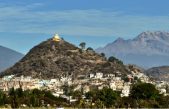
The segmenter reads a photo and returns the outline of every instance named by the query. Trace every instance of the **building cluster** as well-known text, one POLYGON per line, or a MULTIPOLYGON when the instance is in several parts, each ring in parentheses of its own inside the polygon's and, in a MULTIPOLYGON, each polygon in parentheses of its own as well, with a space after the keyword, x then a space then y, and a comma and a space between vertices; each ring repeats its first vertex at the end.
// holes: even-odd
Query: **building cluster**
POLYGON ((0 78, 0 90, 7 91, 8 91, 12 88, 17 89, 17 88, 21 88, 24 90, 40 89, 41 90, 50 90, 53 94, 55 96, 60 97, 58 96, 63 97, 69 99, 71 103, 72 102, 76 100, 72 99, 64 94, 64 90, 63 86, 73 86, 73 91, 83 91, 83 93, 86 93, 95 88, 100 90, 104 88, 104 87, 108 87, 115 91, 117 91, 121 92, 121 97, 125 97, 129 96, 131 88, 131 86, 134 82, 139 80, 140 81, 146 83, 151 83, 155 85, 156 85, 157 89, 159 89, 160 93, 167 95, 167 93, 166 86, 169 85, 165 82, 156 82, 150 81, 149 77, 142 73, 137 70, 133 70, 130 75, 127 75, 125 79, 123 78, 122 77, 120 72, 116 72, 115 74, 104 74, 100 72, 94 73, 90 73, 86 75, 79 75, 79 78, 73 81, 71 77, 63 77, 59 79, 53 79, 47 80, 35 78, 37 79, 35 79, 29 76, 25 77, 24 76, 16 77, 14 76, 16 75, 5 76, 2 78, 0 78))
POLYGON ((164 94, 165 96, 169 95, 169 83, 166 81, 158 81, 154 82, 154 85, 156 85, 156 88, 159 90, 160 94, 164 94))

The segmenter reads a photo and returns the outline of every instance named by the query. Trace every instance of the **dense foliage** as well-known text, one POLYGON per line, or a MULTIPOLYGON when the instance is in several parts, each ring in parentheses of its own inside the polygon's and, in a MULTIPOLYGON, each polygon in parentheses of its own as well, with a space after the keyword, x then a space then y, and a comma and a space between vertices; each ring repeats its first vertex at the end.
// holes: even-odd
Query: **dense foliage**
POLYGON ((122 61, 118 59, 113 56, 112 56, 108 58, 108 61, 111 62, 116 62, 122 65, 123 65, 123 62, 122 61))
POLYGON ((37 107, 48 106, 46 105, 50 104, 50 106, 55 106, 66 105, 66 103, 67 103, 65 99, 56 97, 49 91, 43 91, 36 89, 32 90, 28 90, 24 91, 20 88, 15 90, 13 87, 8 93, 8 94, 1 91, 0 92, 0 106, 10 105, 13 108, 18 108, 23 106, 24 105, 30 107, 37 107))
POLYGON ((115 104, 118 98, 120 97, 118 93, 109 88, 102 88, 104 89, 97 91, 99 90, 94 90, 87 93, 86 94, 86 98, 91 100, 95 103, 97 108, 101 108, 106 107, 110 108, 111 107, 115 104))
POLYGON ((131 97, 134 99, 145 99, 143 100, 150 99, 155 100, 156 99, 160 96, 159 93, 159 92, 155 87, 155 86, 149 83, 141 83, 134 85, 131 91, 131 97))
POLYGON ((71 96, 72 98, 77 100, 74 102, 70 102, 64 98, 56 97, 49 91, 35 89, 33 90, 29 90, 23 91, 21 88, 17 89, 12 88, 8 93, 6 93, 2 91, 0 91, 0 106, 2 107, 9 106, 13 108, 17 108, 25 106, 30 107, 43 107, 47 106, 58 107, 60 106, 67 107, 90 108, 168 108, 169 106, 169 96, 164 96, 161 94, 159 94, 159 92, 155 87, 154 85, 147 83, 137 83, 132 86, 130 96, 128 97, 120 97, 120 92, 114 91, 112 89, 105 87, 101 90, 99 90, 95 88, 90 91, 86 93, 85 94, 82 90, 80 91, 73 91, 73 86, 66 86, 68 85, 63 86, 64 90, 66 96, 71 96))
POLYGON ((168 102, 169 104, 169 100, 167 100, 169 96, 164 96, 161 94, 159 94, 159 92, 155 87, 153 84, 147 83, 138 83, 133 85, 131 90, 130 95, 129 97, 120 98, 119 102, 118 103, 118 107, 122 108, 126 107, 125 108, 131 107, 132 108, 167 108, 169 107, 168 102))

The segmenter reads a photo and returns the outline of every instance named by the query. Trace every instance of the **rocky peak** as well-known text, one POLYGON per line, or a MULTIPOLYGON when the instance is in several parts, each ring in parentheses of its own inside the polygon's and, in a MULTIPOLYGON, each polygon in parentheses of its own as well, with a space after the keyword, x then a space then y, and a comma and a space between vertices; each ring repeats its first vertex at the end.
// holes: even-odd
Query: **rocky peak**
POLYGON ((104 54, 108 57, 113 55, 124 61, 125 63, 130 64, 135 64, 146 68, 149 67, 163 65, 168 65, 169 63, 168 58, 169 60, 169 33, 165 32, 158 31, 154 32, 147 31, 140 34, 135 38, 134 39, 124 40, 120 38, 118 39, 114 42, 107 44, 105 47, 97 49, 95 50, 99 53, 106 53, 104 54), (146 62, 146 64, 144 60, 148 61, 146 62))
POLYGON ((120 43, 126 41, 122 38, 120 37, 113 42, 117 43, 120 43))
POLYGON ((144 32, 143 32, 137 36, 134 40, 139 40, 143 41, 148 40, 163 40, 164 41, 169 40, 169 33, 168 32, 156 31, 154 32, 148 31, 144 32))

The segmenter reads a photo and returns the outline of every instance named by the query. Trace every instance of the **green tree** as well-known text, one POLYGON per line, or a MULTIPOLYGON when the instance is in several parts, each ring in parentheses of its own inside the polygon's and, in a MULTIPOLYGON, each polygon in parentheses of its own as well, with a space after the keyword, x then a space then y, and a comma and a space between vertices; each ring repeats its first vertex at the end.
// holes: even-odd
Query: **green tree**
POLYGON ((154 100, 158 98, 159 96, 160 98, 159 92, 155 87, 153 84, 147 83, 139 83, 137 84, 136 84, 132 87, 130 97, 134 98, 135 99, 154 99, 154 100))
POLYGON ((23 97, 23 92, 22 88, 19 88, 15 90, 16 93, 19 98, 23 97))
POLYGON ((92 102, 95 102, 97 108, 103 108, 104 106, 109 108, 113 106, 115 104, 119 97, 119 94, 118 93, 113 91, 112 89, 106 87, 101 90, 93 90, 85 94, 86 98, 90 100, 92 100, 92 102))
POLYGON ((94 95, 93 91, 90 91, 86 93, 85 94, 86 99, 92 100, 90 99, 92 99, 94 95))
POLYGON ((101 53, 101 56, 104 57, 105 57, 105 53, 101 53))
POLYGON ((82 49, 84 50, 86 45, 86 43, 85 42, 81 42, 79 45, 81 48, 82 49))
POLYGON ((89 47, 85 50, 90 51, 94 51, 93 48, 89 47))
POLYGON ((166 87, 166 93, 169 93, 169 86, 167 84, 166 87))
POLYGON ((6 105, 5 104, 7 100, 6 94, 4 92, 0 91, 0 106, 6 105))
POLYGON ((74 86, 70 86, 67 84, 63 85, 62 87, 65 95, 70 96, 74 93, 73 92, 74 86))
POLYGON ((39 100, 37 96, 35 95, 31 95, 30 100, 30 105, 34 107, 39 107, 39 100))
POLYGON ((99 98, 98 101, 97 99, 95 103, 97 108, 104 108, 104 105, 102 100, 101 102, 99 98))
POLYGON ((117 59, 113 56, 112 56, 108 58, 108 61, 111 62, 117 61, 117 59))
POLYGON ((123 65, 123 62, 122 61, 118 59, 113 56, 112 56, 108 58, 108 61, 111 62, 117 62, 119 64, 123 65))
POLYGON ((100 101, 102 101, 105 106, 109 108, 113 106, 111 105, 114 105, 116 100, 118 99, 118 94, 111 89, 109 88, 103 88, 102 90, 98 91, 97 96, 100 101))
POLYGON ((168 95, 166 96, 162 96, 157 100, 159 104, 161 107, 162 108, 169 108, 169 96, 168 95))
POLYGON ((73 96, 73 97, 79 100, 82 98, 82 92, 80 91, 76 91, 72 94, 73 96))
POLYGON ((42 102, 44 99, 45 92, 38 89, 33 89, 30 94, 31 98, 30 99, 30 103, 31 103, 33 107, 37 107, 42 106, 42 102))
POLYGON ((19 107, 18 102, 18 100, 16 92, 14 88, 11 88, 8 95, 9 95, 11 107, 14 108, 18 108, 19 107))

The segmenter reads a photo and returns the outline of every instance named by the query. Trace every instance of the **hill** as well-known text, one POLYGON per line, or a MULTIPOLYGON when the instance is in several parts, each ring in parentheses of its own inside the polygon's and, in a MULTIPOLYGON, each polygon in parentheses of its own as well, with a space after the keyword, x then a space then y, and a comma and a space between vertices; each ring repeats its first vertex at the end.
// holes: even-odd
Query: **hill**
POLYGON ((24 55, 20 53, 5 47, 1 46, 0 47, 0 72, 12 66, 13 65, 23 57, 24 55))
POLYGON ((84 50, 80 49, 72 44, 61 39, 57 40, 50 39, 48 40, 43 42, 31 49, 29 53, 20 61, 17 63, 12 67, 3 72, 2 72, 1 76, 13 74, 17 76, 21 76, 22 75, 27 76, 31 76, 34 78, 42 78, 46 79, 51 78, 58 78, 66 76, 71 76, 72 78, 76 78, 80 75, 85 75, 91 72, 93 73, 95 72, 112 73, 116 73, 117 71, 121 72, 122 76, 128 73, 128 71, 124 65, 116 60, 115 60, 111 62, 107 61, 105 57, 103 57, 100 55, 91 50, 84 50))
POLYGON ((119 38, 112 43, 107 44, 105 47, 96 49, 96 52, 101 53, 105 53, 107 57, 112 56, 112 55, 124 61, 124 63, 129 64, 135 64, 145 68, 155 67, 156 66, 169 65, 169 33, 160 31, 152 32, 147 31, 140 34, 135 38, 133 39, 125 40, 121 38, 119 38))
POLYGON ((169 66, 162 66, 158 67, 154 67, 147 70, 145 72, 148 76, 153 78, 157 80, 165 81, 169 81, 169 66))

